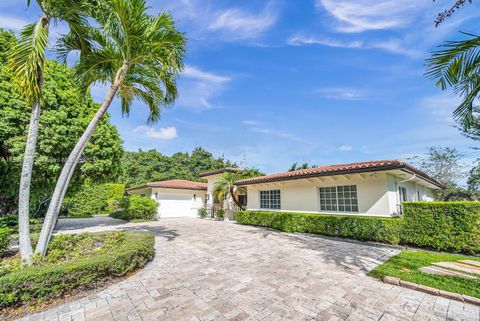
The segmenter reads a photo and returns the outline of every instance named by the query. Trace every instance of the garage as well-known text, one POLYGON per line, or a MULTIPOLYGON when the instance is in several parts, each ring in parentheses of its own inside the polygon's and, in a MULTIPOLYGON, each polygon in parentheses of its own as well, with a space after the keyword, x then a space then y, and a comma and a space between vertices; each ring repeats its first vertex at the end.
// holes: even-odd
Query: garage
POLYGON ((205 197, 207 189, 207 184, 203 183, 184 180, 168 180, 148 183, 144 185, 128 189, 127 193, 145 196, 156 200, 158 204, 157 213, 157 219, 168 218, 195 217, 197 216, 198 209, 204 206, 205 202, 205 197))

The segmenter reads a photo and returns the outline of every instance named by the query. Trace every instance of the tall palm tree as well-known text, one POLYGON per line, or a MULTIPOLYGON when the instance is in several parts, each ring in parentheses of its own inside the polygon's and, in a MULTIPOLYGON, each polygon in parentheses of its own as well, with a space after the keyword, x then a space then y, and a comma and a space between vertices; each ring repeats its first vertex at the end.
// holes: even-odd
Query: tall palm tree
POLYGON ((468 130, 476 120, 475 115, 479 112, 477 100, 480 92, 480 37, 476 35, 463 33, 469 38, 463 40, 446 42, 440 50, 433 52, 431 57, 427 61, 427 68, 426 77, 436 80, 435 84, 444 90, 448 87, 452 87, 455 93, 462 97, 462 101, 453 113, 454 118, 458 121, 464 130, 468 130))
POLYGON ((235 185, 236 181, 244 177, 241 176, 237 173, 224 173, 221 178, 221 179, 214 183, 213 188, 214 193, 215 192, 216 196, 220 202, 228 195, 230 195, 232 199, 236 206, 243 210, 244 210, 243 206, 240 203, 235 194, 238 192, 246 192, 245 187, 239 187, 235 185))
MULTIPOLYGON (((9 68, 12 72, 13 78, 22 90, 21 94, 32 107, 23 161, 19 187, 18 221, 19 235, 19 244, 21 257, 29 265, 32 252, 29 227, 30 195, 30 188, 34 158, 37 141, 42 101, 42 93, 44 81, 45 53, 48 45, 49 31, 50 24, 52 19, 60 19, 65 21, 69 24, 73 34, 77 34, 81 31, 84 19, 82 15, 78 1, 44 0, 36 0, 43 13, 37 22, 27 25, 22 29, 20 40, 10 55, 8 63, 9 68)), ((28 7, 31 1, 28 0, 28 7)))
MULTIPOLYGON (((90 138, 94 132, 100 120, 107 110, 115 96, 120 97, 122 112, 128 115, 133 101, 138 98, 148 106, 150 113, 148 121, 153 123, 159 119, 162 107, 171 105, 177 97, 176 77, 183 68, 186 41, 184 35, 175 29, 174 23, 168 13, 161 13, 155 16, 149 15, 144 0, 105 0, 96 2, 96 7, 92 9, 91 14, 95 21, 95 26, 88 29, 88 37, 92 47, 92 51, 80 57, 74 69, 85 91, 95 82, 110 83, 105 99, 70 154, 60 174, 49 206, 35 252, 44 256, 64 197, 76 166, 90 138)), ((67 35, 59 41, 59 52, 63 58, 70 52, 81 48, 77 38, 67 35)))

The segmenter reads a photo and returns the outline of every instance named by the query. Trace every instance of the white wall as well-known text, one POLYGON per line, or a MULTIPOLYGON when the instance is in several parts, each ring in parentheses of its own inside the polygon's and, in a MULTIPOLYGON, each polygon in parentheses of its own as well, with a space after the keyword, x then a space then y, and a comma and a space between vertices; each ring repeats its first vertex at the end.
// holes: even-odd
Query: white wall
MULTIPOLYGON (((248 199, 247 210, 267 210, 265 209, 260 209, 260 200, 259 191, 264 190, 279 189, 281 197, 281 211, 351 215, 384 216, 392 216, 398 212, 398 194, 396 182, 396 177, 387 173, 377 173, 373 176, 370 172, 365 174, 345 176, 332 176, 320 178, 302 179, 263 184, 247 185, 248 195, 248 199), (356 185, 359 211, 355 213, 341 212, 336 213, 331 211, 325 212, 320 211, 319 188, 324 187, 342 186, 343 185, 356 185)), ((425 201, 432 200, 429 195, 433 194, 431 190, 425 187, 419 186, 419 190, 425 201)), ((405 185, 409 191, 408 195, 413 202, 414 200, 417 183, 410 183, 405 185)))

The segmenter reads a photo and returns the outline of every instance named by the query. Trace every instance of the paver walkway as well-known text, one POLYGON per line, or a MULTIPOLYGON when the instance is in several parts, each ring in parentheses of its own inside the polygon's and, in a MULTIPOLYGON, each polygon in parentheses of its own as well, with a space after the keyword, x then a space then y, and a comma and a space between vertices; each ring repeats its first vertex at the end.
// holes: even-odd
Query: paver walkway
MULTIPOLYGON (((219 222, 196 219, 164 219, 157 222, 95 227, 83 229, 91 231, 104 230, 147 230, 156 235, 156 255, 155 260, 137 274, 126 280, 84 298, 58 306, 42 313, 25 318, 29 320, 258 320, 474 320, 479 320, 479 307, 426 294, 408 289, 385 284, 367 276, 366 272, 399 251, 392 247, 376 246, 308 235, 291 235, 249 226, 244 226, 229 222, 219 222)), ((79 232, 71 226, 64 227, 67 233, 79 232)))

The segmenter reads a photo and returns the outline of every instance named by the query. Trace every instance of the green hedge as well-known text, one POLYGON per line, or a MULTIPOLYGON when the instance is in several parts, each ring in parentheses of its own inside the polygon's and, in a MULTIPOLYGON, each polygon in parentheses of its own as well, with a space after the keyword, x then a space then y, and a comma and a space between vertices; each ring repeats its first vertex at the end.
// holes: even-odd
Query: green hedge
POLYGON ((8 249, 6 248, 8 248, 13 230, 12 230, 8 228, 0 228, 0 255, 8 249))
POLYGON ((359 240, 367 240, 394 244, 398 244, 400 240, 400 232, 402 224, 402 219, 386 218, 379 218, 360 216, 337 216, 331 215, 309 214, 278 212, 262 212, 244 211, 236 213, 236 219, 238 223, 245 224, 269 227, 289 232, 317 233, 332 236, 337 236, 359 240))
POLYGON ((129 220, 154 220, 156 216, 158 203, 155 200, 145 196, 135 195, 130 195, 119 199, 116 202, 117 211, 111 214, 112 217, 124 219, 129 220))
POLYGON ((68 216, 77 217, 88 217, 94 214, 111 214, 113 211, 113 202, 117 199, 123 197, 125 186, 122 184, 86 184, 77 192, 67 197, 64 203, 64 207, 68 212, 68 216))
MULTIPOLYGON (((25 304, 36 304, 43 301, 61 296, 74 290, 95 288, 98 284, 127 274, 145 265, 154 255, 154 236, 148 233, 120 232, 125 234, 125 239, 121 244, 106 251, 101 251, 91 256, 81 256, 72 260, 57 264, 49 263, 42 265, 35 265, 13 271, 0 277, 0 309, 25 304)), ((66 244, 64 239, 60 244, 66 244)), ((94 235, 99 233, 90 233, 94 235)))
POLYGON ((407 202, 403 204, 405 225, 401 232, 402 243, 423 247, 430 247, 437 250, 456 252, 461 252, 471 254, 480 253, 480 202, 407 202))
POLYGON ((302 232, 317 233, 332 236, 337 236, 359 240, 367 240, 392 244, 403 244, 429 248, 441 251, 459 252, 470 254, 480 254, 480 202, 405 202, 403 206, 404 217, 400 218, 388 218, 310 214, 254 211, 238 212, 236 216, 237 223, 269 227, 288 232, 302 232))

